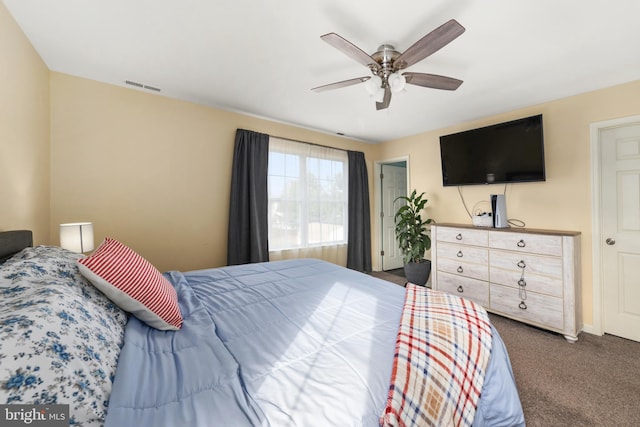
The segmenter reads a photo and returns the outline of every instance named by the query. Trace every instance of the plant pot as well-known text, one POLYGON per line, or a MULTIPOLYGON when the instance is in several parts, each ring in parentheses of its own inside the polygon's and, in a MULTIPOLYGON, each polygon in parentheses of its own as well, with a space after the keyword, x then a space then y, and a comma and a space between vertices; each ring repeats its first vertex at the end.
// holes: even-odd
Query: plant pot
POLYGON ((418 262, 410 262, 404 265, 404 270, 407 281, 413 283, 417 285, 424 286, 428 281, 431 270, 431 261, 429 260, 423 259, 418 262))

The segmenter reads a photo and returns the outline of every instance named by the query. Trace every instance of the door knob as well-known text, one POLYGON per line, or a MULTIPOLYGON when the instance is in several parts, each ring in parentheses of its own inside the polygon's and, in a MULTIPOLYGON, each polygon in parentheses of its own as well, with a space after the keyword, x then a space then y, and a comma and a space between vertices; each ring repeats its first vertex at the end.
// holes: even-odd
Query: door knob
POLYGON ((616 241, 615 240, 611 238, 607 238, 605 242, 606 242, 607 245, 615 245, 616 241))

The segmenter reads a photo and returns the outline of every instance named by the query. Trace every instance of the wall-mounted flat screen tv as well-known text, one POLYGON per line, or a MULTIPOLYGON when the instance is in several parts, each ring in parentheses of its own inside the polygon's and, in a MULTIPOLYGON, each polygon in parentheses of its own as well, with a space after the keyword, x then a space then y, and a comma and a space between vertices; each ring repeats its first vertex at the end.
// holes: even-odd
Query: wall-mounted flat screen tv
POLYGON ((544 141, 542 114, 440 137, 440 145, 443 185, 450 186, 545 181, 544 141))

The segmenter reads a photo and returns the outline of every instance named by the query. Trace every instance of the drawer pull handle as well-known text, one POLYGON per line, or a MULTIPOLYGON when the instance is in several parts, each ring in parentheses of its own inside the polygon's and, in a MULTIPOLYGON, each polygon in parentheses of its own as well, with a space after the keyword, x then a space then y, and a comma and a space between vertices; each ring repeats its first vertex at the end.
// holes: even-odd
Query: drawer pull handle
POLYGON ((463 287, 462 286, 461 284, 460 286, 458 286, 457 290, 459 293, 463 293, 464 291, 463 287))
POLYGON ((521 301, 519 305, 519 308, 523 310, 526 310, 527 308, 527 306, 525 302, 523 301, 521 301))
POLYGON ((457 241, 458 240, 462 240, 462 236, 459 232, 456 236, 457 241))
POLYGON ((526 266, 526 262, 525 264, 524 260, 520 260, 517 264, 517 265, 519 268, 523 268, 523 270, 526 266))
POLYGON ((517 242, 517 246, 521 248, 523 248, 527 245, 526 244, 521 238, 521 240, 517 242))
POLYGON ((517 281, 519 282, 517 282, 520 287, 526 287, 526 281, 522 278, 517 281))
POLYGON ((460 266, 457 268, 457 272, 459 273, 462 273, 463 272, 463 268, 464 267, 460 266))
POLYGON ((457 256, 457 257, 462 258, 463 256, 463 255, 462 251, 458 251, 457 256))

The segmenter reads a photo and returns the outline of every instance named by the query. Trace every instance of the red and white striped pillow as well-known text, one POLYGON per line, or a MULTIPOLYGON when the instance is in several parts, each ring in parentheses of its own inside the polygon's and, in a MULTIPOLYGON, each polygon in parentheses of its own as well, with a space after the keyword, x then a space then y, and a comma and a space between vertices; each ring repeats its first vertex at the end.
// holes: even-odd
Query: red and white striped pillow
POLYGON ((118 306, 124 310, 129 312, 150 326, 162 330, 177 330, 181 328, 183 320, 178 304, 176 291, 168 280, 149 262, 130 248, 116 240, 111 238, 106 238, 93 254, 77 261, 81 273, 118 306))

